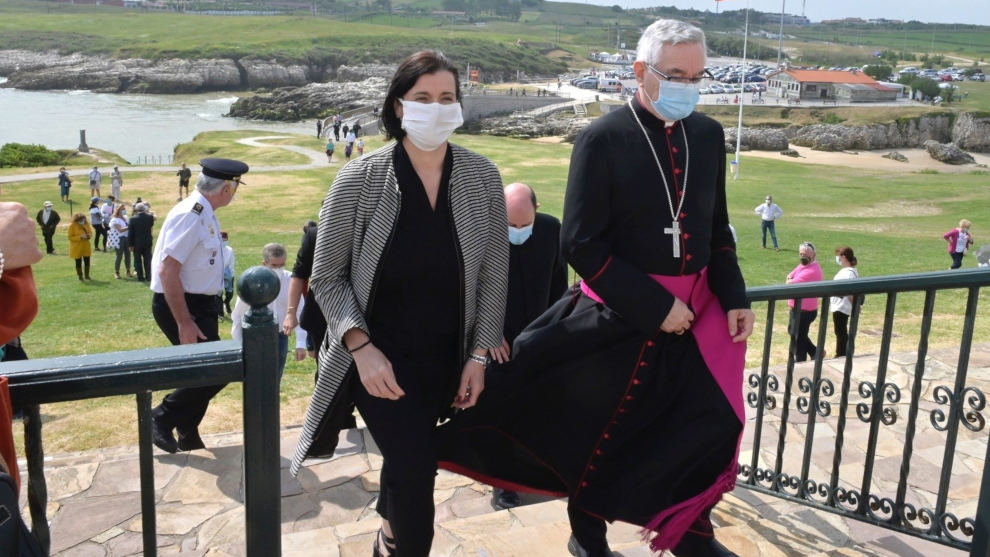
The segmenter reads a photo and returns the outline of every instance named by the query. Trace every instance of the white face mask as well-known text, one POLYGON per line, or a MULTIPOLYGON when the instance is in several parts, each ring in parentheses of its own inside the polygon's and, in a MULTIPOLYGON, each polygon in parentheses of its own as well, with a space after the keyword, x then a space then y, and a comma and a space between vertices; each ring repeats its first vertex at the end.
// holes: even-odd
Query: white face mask
POLYGON ((434 151, 444 144, 456 128, 460 127, 463 123, 463 119, 461 105, 457 102, 449 104, 431 103, 422 103, 400 99, 403 109, 403 115, 401 121, 401 126, 406 132, 411 142, 418 148, 424 151, 434 151))

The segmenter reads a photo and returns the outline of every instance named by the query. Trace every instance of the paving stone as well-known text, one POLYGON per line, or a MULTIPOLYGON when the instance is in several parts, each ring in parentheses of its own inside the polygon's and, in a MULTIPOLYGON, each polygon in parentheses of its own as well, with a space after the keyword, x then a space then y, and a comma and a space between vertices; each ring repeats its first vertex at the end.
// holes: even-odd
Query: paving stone
POLYGON ((352 481, 338 486, 329 488, 309 495, 310 500, 319 505, 319 510, 315 515, 302 517, 295 522, 293 531, 333 526, 356 521, 364 513, 367 504, 375 497, 362 489, 359 480, 352 481))
POLYGON ((455 519, 442 523, 442 527, 463 541, 473 539, 488 533, 501 531, 509 528, 513 522, 514 518, 508 511, 503 510, 479 515, 455 519))
POLYGON ((116 526, 114 526, 106 531, 101 533, 90 540, 98 544, 104 544, 109 540, 126 532, 125 530, 116 526))
MULTIPOLYGON (((110 554, 116 557, 137 555, 135 556, 140 556, 144 554, 143 537, 140 533, 126 531, 104 543, 110 554)), ((181 538, 170 536, 162 536, 160 535, 156 537, 156 547, 160 548, 169 546, 181 542, 181 538)))
POLYGON ((227 545, 209 548, 206 553, 206 557, 246 557, 246 550, 242 544, 227 544, 227 545))
POLYGON ((90 488, 95 474, 99 466, 99 462, 89 462, 76 465, 57 468, 46 468, 45 473, 49 499, 54 500, 60 500, 71 496, 90 488))
MULTIPOLYGON (((183 535, 190 532, 204 522, 224 510, 224 505, 217 503, 197 503, 195 504, 161 504, 156 507, 156 533, 168 535, 183 535)), ((128 525, 128 529, 135 532, 142 532, 142 524, 140 516, 128 525)))
POLYGON ((460 494, 450 501, 451 509, 454 515, 461 518, 470 517, 491 512, 496 509, 492 506, 491 497, 468 490, 471 495, 464 496, 460 496, 460 494))
POLYGON ((527 528, 521 528, 511 531, 505 531, 501 529, 493 529, 486 532, 477 532, 461 544, 466 553, 477 555, 508 556, 534 556, 534 548, 539 548, 539 554, 543 557, 563 557, 571 555, 567 549, 567 543, 570 536, 570 526, 565 522, 555 522, 527 528))
POLYGON ((319 504, 311 499, 310 494, 302 493, 301 494, 289 497, 282 498, 281 503, 281 529, 282 535, 299 530, 295 527, 296 521, 315 517, 319 512, 320 508, 319 504))
MULTIPOLYGON (((87 496, 111 495, 115 494, 140 491, 140 466, 137 458, 102 463, 94 478, 92 487, 87 491, 87 496)), ((163 489, 175 476, 181 469, 186 460, 186 454, 179 458, 170 458, 177 455, 166 455, 156 458, 154 464, 155 490, 163 489)))
POLYGON ((364 455, 351 455, 314 465, 301 469, 297 478, 299 483, 306 492, 312 492, 342 484, 358 478, 369 470, 369 464, 364 455))
POLYGON ((280 468, 280 497, 286 497, 301 494, 304 490, 297 478, 292 475, 287 468, 280 468))
MULTIPOLYGON (((616 521, 608 525, 607 536, 610 546, 616 547, 628 544, 642 544, 642 528, 638 526, 623 522, 616 521)), ((563 505, 564 512, 563 517, 566 524, 566 502, 563 505)))
POLYGON ((364 443, 365 448, 371 470, 380 470, 383 462, 381 452, 368 429, 362 430, 364 443))
POLYGON ((339 557, 338 541, 331 527, 300 532, 295 532, 282 535, 282 557, 339 557))
POLYGON ((450 557, 462 549, 460 541, 446 530, 439 526, 435 530, 434 539, 429 557, 450 557))
MULTIPOLYGON (((561 520, 567 520, 566 507, 566 501, 562 500, 551 501, 532 505, 524 505, 509 509, 509 513, 519 521, 519 523, 525 527, 530 527, 552 522, 557 522, 561 520)), ((608 531, 611 532, 612 528, 611 526, 608 531)))
POLYGON ((65 501, 59 511, 51 521, 51 553, 58 553, 92 538, 114 526, 130 519, 140 512, 140 499, 134 494, 74 499, 65 501))
POLYGON ((361 536, 357 536, 349 539, 345 542, 341 542, 338 547, 340 557, 367 557, 371 554, 372 548, 375 538, 375 534, 366 534, 361 536))
POLYGON ((435 482, 435 490, 444 490, 468 486, 474 483, 474 481, 467 477, 444 470, 439 470, 435 482))
POLYGON ((333 529, 338 539, 345 541, 352 537, 377 532, 382 523, 380 517, 371 517, 373 518, 362 519, 357 521, 336 525, 333 529))
POLYGON ((243 506, 237 506, 217 514, 203 523, 199 528, 196 536, 191 536, 183 541, 183 548, 188 551, 197 550, 205 552, 209 548, 237 542, 243 543, 245 536, 245 510, 243 506))
POLYGON ((60 554, 60 557, 107 557, 107 551, 102 545, 91 542, 84 542, 60 554))
POLYGON ((166 502, 180 502, 187 504, 217 502, 241 502, 242 468, 241 460, 242 452, 240 447, 214 449, 213 451, 200 451, 189 455, 186 466, 181 469, 173 480, 165 490, 162 500, 166 502))
POLYGON ((361 475, 362 487, 367 491, 372 492, 376 492, 380 491, 380 470, 371 470, 361 475))

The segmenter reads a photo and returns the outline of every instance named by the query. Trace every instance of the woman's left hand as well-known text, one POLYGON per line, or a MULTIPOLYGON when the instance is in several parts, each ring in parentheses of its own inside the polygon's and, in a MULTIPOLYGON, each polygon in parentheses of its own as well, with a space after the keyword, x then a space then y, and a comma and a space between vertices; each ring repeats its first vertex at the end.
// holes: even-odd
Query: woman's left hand
POLYGON ((484 389, 485 373, 485 366, 472 360, 468 360, 463 366, 461 379, 459 389, 452 406, 459 409, 465 409, 473 407, 476 403, 481 393, 484 389))

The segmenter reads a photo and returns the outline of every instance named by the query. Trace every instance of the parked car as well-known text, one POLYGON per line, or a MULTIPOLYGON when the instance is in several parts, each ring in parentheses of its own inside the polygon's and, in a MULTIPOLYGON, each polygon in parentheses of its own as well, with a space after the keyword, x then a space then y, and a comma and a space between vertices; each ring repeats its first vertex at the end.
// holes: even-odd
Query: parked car
POLYGON ((580 80, 574 84, 577 87, 583 89, 596 89, 598 85, 598 79, 586 79, 584 80, 580 80))

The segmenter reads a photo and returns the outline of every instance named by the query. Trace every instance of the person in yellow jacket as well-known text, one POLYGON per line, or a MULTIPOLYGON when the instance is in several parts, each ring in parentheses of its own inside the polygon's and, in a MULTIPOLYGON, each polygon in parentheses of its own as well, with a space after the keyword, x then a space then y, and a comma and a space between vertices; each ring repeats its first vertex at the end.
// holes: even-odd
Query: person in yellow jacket
POLYGON ((88 223, 86 215, 78 213, 73 216, 72 221, 68 229, 68 236, 70 245, 69 252, 69 256, 75 260, 75 265, 77 274, 80 281, 90 280, 90 257, 92 253, 92 246, 89 241, 92 237, 94 232, 92 226, 88 223))

